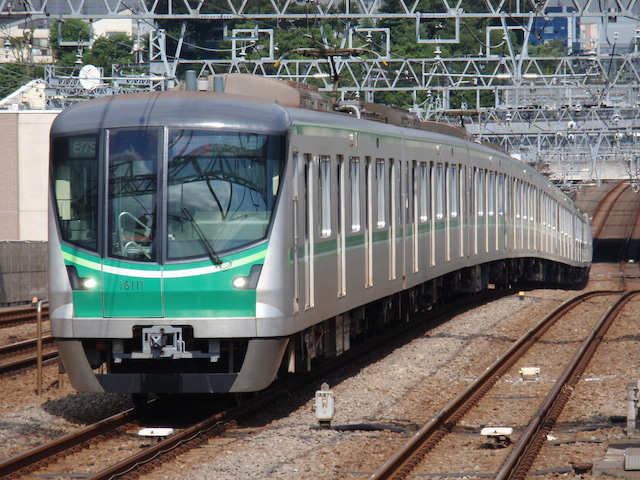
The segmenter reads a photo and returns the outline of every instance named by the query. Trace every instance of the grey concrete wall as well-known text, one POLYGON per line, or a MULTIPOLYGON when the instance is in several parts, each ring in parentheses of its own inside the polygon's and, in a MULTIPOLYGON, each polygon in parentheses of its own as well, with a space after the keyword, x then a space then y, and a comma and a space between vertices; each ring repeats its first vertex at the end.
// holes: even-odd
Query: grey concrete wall
POLYGON ((6 306, 31 302, 34 298, 43 299, 47 297, 47 242, 40 242, 0 241, 0 306, 6 306))

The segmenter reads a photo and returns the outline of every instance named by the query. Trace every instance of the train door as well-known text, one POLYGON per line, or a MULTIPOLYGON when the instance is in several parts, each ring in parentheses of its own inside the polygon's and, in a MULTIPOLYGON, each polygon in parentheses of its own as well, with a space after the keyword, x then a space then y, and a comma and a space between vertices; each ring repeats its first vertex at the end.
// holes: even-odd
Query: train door
POLYGON ((420 211, 419 207, 421 199, 419 168, 418 162, 414 159, 411 163, 410 178, 410 195, 408 195, 408 201, 410 201, 410 214, 408 220, 410 224, 411 233, 410 237, 411 251, 411 266, 412 264, 411 272, 416 274, 419 270, 419 264, 420 260, 419 253, 419 231, 420 211))
POLYGON ((406 281, 408 273, 407 256, 407 251, 412 242, 413 231, 412 224, 413 216, 411 212, 412 195, 410 195, 410 176, 411 164, 407 161, 400 161, 400 169, 402 178, 399 210, 401 214, 398 222, 401 229, 402 236, 401 249, 401 261, 403 288, 406 288, 406 281))
POLYGON ((373 198, 373 170, 374 166, 371 157, 366 156, 365 169, 365 230, 364 234, 365 252, 365 287, 373 287, 373 198))
POLYGON ((496 221, 496 251, 503 251, 506 245, 505 212, 505 203, 506 195, 505 188, 506 186, 505 181, 505 177, 503 173, 499 173, 497 177, 497 189, 496 196, 497 194, 496 213, 497 216, 496 221))
POLYGON ((105 317, 135 316, 144 317, 161 317, 163 313, 162 292, 162 273, 158 255, 157 221, 160 216, 158 210, 158 196, 160 147, 162 135, 160 129, 125 129, 109 131, 107 141, 107 202, 108 220, 106 240, 107 256, 103 264, 102 280, 103 286, 103 313, 105 317))
POLYGON ((430 244, 420 247, 419 238, 420 231, 426 232, 425 238, 430 239, 431 235, 430 224, 430 209, 429 198, 430 200, 429 164, 425 161, 419 162, 419 179, 417 182, 417 191, 418 191, 416 208, 418 211, 417 215, 419 223, 416 227, 418 239, 416 240, 417 244, 416 249, 416 264, 431 265, 431 260, 430 244), (418 256, 418 252, 425 252, 425 259, 418 256))
POLYGON ((496 230, 497 228, 496 203, 496 173, 489 169, 487 176, 487 227, 486 238, 487 246, 486 251, 488 252, 497 250, 497 244, 496 246, 497 236, 496 230))
POLYGON ((383 199, 384 209, 389 208, 389 223, 388 227, 389 241, 389 280, 395 280, 397 277, 397 260, 398 256, 397 235, 397 223, 400 221, 398 196, 401 195, 401 184, 402 166, 392 158, 389 161, 389 173, 388 177, 389 187, 389 198, 383 199))
POLYGON ((458 235, 457 235, 459 244, 458 253, 461 259, 465 257, 467 253, 466 226, 467 221, 466 214, 467 207, 466 166, 462 164, 458 164, 458 210, 457 221, 458 235))
MULTIPOLYGON (((293 209, 293 255, 294 287, 293 310, 294 314, 298 314, 299 310, 301 285, 300 284, 300 232, 304 230, 304 225, 301 226, 305 217, 300 214, 301 205, 300 203, 302 200, 302 208, 304 211, 305 205, 305 199, 300 200, 300 170, 304 171, 305 165, 303 165, 298 153, 294 153, 293 158, 293 209)), ((307 187, 302 184, 302 192, 307 187)))
POLYGON ((337 188, 338 192, 337 221, 337 297, 346 296, 346 217, 346 203, 347 199, 346 190, 346 178, 347 174, 345 161, 343 155, 337 155, 337 188))
POLYGON ((473 200, 474 209, 473 213, 474 217, 473 224, 473 254, 478 255, 482 250, 481 240, 483 239, 482 233, 484 225, 484 216, 483 175, 483 171, 475 166, 474 168, 473 183, 473 189, 474 193, 473 200))
POLYGON ((445 163, 444 166, 443 177, 444 187, 444 205, 443 209, 444 221, 444 261, 448 263, 451 259, 451 215, 450 215, 452 206, 451 197, 451 192, 450 188, 451 184, 451 172, 449 163, 445 163))
POLYGON ((303 226, 304 230, 303 245, 303 252, 305 269, 304 272, 304 301, 305 309, 312 308, 315 304, 315 239, 314 235, 315 229, 315 213, 314 209, 315 187, 316 183, 313 158, 311 154, 304 154, 304 203, 305 201, 303 226))

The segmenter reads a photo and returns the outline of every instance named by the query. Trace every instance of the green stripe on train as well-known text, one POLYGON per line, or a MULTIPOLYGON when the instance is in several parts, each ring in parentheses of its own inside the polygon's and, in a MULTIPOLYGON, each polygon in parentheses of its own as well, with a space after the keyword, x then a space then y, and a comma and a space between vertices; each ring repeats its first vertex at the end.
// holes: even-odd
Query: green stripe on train
POLYGON ((234 278, 249 275, 252 265, 263 263, 269 243, 265 243, 234 255, 222 256, 223 264, 217 267, 209 260, 203 260, 164 265, 127 262, 122 260, 102 259, 94 254, 77 250, 68 246, 63 246, 63 257, 67 266, 74 266, 81 278, 93 278, 96 282, 96 287, 90 290, 74 290, 74 316, 97 318, 103 317, 254 317, 256 310, 256 292, 252 290, 236 290, 232 284, 234 278))

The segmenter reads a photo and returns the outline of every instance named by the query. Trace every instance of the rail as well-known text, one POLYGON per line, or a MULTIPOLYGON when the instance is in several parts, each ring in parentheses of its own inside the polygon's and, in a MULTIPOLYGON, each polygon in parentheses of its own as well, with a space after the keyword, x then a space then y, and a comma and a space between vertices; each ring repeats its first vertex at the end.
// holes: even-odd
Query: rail
POLYGON ((527 332, 463 391, 440 411, 433 419, 419 430, 412 438, 369 478, 369 480, 384 480, 394 478, 406 478, 410 473, 437 444, 444 436, 451 432, 454 426, 479 400, 508 369, 554 324, 556 320, 581 303, 594 296, 616 294, 611 291, 593 291, 583 293, 566 301, 544 318, 534 327, 527 332))
POLYGON ((496 476, 495 480, 524 480, 545 440, 546 435, 550 432, 579 379, 597 349, 608 329, 624 306, 634 297, 640 294, 640 291, 632 291, 625 294, 612 305, 603 316, 583 343, 548 396, 545 402, 516 445, 496 476))

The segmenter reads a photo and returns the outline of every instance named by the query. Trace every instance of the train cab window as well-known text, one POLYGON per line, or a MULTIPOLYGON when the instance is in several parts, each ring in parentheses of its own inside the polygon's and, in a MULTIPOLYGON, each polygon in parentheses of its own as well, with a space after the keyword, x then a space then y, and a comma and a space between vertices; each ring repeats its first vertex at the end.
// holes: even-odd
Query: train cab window
POLYGON ((350 203, 351 209, 351 232, 359 232, 361 228, 361 209, 360 198, 361 194, 360 187, 360 162, 358 157, 350 157, 349 162, 349 183, 351 191, 350 203))
POLYGON ((283 165, 283 140, 282 136, 240 132, 222 132, 210 130, 177 130, 169 131, 167 179, 167 239, 169 259, 188 258, 215 254, 240 248, 265 238, 280 187, 280 181, 283 165))
POLYGON ((90 134, 57 138, 53 139, 51 151, 52 155, 52 166, 51 170, 52 190, 55 200, 60 231, 63 240, 80 247, 97 252, 98 224, 99 206, 98 208, 99 189, 98 138, 96 134, 90 134))
POLYGON ((155 128, 149 129, 132 129, 112 130, 108 131, 108 197, 107 201, 108 215, 108 254, 114 257, 147 262, 155 261, 158 244, 156 240, 157 221, 156 216, 157 210, 156 199, 158 187, 158 162, 160 147, 160 130, 155 128))
POLYGON ((376 159, 376 178, 377 204, 377 219, 376 226, 379 228, 384 228, 387 222, 386 215, 386 200, 385 163, 385 159, 376 159))
POLYGON ((331 156, 319 156, 319 163, 320 170, 319 175, 319 188, 320 200, 319 204, 320 212, 320 230, 321 237, 328 237, 332 234, 331 225, 331 156))

